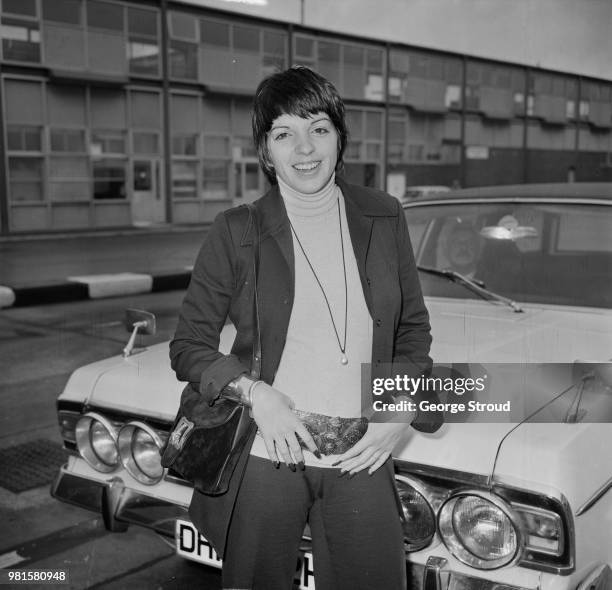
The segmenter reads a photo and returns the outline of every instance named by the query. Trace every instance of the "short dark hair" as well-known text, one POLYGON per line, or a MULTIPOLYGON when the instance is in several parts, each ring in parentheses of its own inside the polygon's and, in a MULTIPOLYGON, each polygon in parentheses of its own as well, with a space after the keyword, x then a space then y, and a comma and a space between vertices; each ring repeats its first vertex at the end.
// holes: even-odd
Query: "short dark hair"
POLYGON ((294 66, 282 72, 273 74, 263 80, 259 85, 254 96, 252 118, 253 137, 261 167, 271 184, 276 184, 276 174, 271 164, 267 148, 267 135, 276 119, 283 114, 294 115, 305 118, 320 112, 328 115, 338 134, 338 154, 336 171, 341 171, 343 164, 343 155, 348 139, 344 104, 336 88, 324 77, 305 66, 294 66))

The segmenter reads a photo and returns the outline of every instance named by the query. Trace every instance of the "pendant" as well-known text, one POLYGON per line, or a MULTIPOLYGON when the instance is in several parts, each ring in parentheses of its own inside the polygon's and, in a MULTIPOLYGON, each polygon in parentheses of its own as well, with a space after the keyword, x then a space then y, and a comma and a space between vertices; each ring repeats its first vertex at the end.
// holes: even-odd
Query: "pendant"
POLYGON ((341 359, 341 364, 346 365, 348 364, 348 359, 345 354, 342 354, 341 359))

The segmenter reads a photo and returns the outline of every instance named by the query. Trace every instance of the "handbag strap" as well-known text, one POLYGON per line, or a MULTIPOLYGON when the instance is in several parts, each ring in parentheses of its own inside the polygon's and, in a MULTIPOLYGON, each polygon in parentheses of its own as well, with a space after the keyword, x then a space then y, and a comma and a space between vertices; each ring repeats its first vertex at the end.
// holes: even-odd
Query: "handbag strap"
POLYGON ((254 296, 253 300, 254 310, 254 337, 251 368, 250 376, 255 379, 260 379, 261 373, 261 340, 259 311, 258 292, 258 280, 261 238, 256 209, 253 204, 246 204, 249 210, 251 223, 254 235, 253 244, 253 266, 254 276, 253 280, 254 288, 254 296))

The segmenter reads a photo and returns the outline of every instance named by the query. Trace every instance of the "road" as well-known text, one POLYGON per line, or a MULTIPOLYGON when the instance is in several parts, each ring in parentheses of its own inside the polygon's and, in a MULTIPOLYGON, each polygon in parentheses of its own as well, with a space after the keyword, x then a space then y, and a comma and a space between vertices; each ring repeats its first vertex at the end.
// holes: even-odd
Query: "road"
MULTIPOLYGON (((81 365, 120 353, 128 338, 122 323, 124 308, 135 307, 154 312, 157 318, 157 334, 137 343, 150 344, 168 339, 173 332, 183 291, 83 302, 1 310, 0 316, 0 453, 26 442, 40 440, 61 443, 56 416, 55 401, 71 372, 81 365)), ((71 584, 62 586, 76 589, 156 589, 195 588, 217 590, 221 586, 219 572, 175 557, 173 550, 154 533, 134 527, 123 533, 106 533, 99 517, 91 512, 56 501, 49 494, 49 485, 17 493, 0 488, 0 566, 30 569, 68 569, 71 584)))

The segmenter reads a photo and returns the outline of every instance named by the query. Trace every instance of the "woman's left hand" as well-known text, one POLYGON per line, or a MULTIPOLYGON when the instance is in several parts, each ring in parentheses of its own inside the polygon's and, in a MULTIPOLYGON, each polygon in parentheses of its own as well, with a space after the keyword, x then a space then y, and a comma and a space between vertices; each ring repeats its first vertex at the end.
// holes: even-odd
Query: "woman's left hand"
POLYGON ((406 423, 374 423, 370 422, 365 434, 350 450, 339 456, 334 466, 340 468, 342 474, 347 472, 351 475, 367 468, 370 475, 383 465, 389 457, 396 445, 410 435, 411 429, 406 423))

